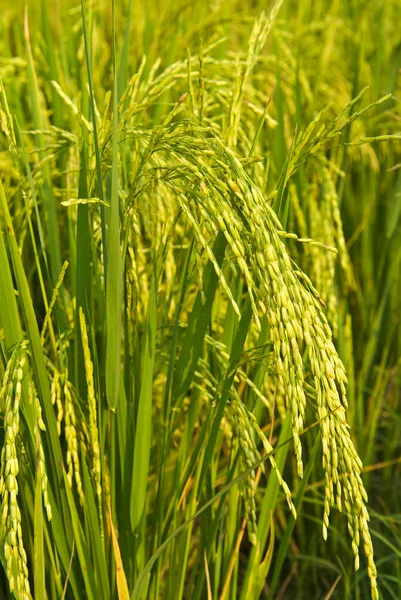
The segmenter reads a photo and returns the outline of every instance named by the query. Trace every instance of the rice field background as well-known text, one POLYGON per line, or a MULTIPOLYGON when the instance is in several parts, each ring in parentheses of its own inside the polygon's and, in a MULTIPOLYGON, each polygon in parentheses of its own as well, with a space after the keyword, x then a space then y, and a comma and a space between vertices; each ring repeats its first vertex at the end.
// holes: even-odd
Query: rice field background
POLYGON ((327 0, 260 2, 214 1, 33 1, 5 1, 0 22, 0 514, 0 598, 159 600, 399 599, 401 595, 400 365, 401 251, 401 42, 398 1, 327 0))

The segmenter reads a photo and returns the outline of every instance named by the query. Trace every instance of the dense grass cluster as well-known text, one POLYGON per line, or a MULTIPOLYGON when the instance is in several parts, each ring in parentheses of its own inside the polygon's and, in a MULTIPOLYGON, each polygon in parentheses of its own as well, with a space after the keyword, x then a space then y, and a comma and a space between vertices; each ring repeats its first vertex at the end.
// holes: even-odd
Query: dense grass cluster
POLYGON ((164 599, 399 598, 401 594, 399 473, 400 421, 400 217, 401 211, 400 40, 396 24, 397 2, 278 1, 271 6, 226 2, 88 2, 42 2, 7 7, 0 26, 0 493, 1 512, 0 549, 3 593, 17 598, 164 599))

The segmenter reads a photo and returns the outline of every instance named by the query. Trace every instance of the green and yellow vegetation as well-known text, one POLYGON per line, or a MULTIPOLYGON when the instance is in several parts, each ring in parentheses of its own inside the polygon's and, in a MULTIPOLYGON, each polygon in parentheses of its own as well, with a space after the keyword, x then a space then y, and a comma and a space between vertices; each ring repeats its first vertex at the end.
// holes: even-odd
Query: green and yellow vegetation
POLYGON ((4 6, 0 26, 0 531, 0 597, 23 599, 156 600, 357 599, 401 598, 400 378, 401 212, 401 44, 398 1, 328 0, 262 2, 158 0, 68 1, 31 0, 26 7, 18 0, 4 6))

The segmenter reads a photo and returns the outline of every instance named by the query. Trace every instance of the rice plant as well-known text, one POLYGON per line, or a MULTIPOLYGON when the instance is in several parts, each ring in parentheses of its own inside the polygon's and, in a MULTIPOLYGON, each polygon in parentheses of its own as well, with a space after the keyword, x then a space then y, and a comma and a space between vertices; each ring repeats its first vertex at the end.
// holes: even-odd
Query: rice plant
POLYGON ((46 1, 6 6, 0 35, 0 420, 1 582, 4 598, 175 599, 398 598, 401 592, 400 562, 399 445, 400 141, 399 71, 401 59, 396 0, 367 6, 360 0, 347 4, 326 0, 298 4, 288 0, 245 6, 236 2, 199 3, 69 2, 53 5, 46 1))

